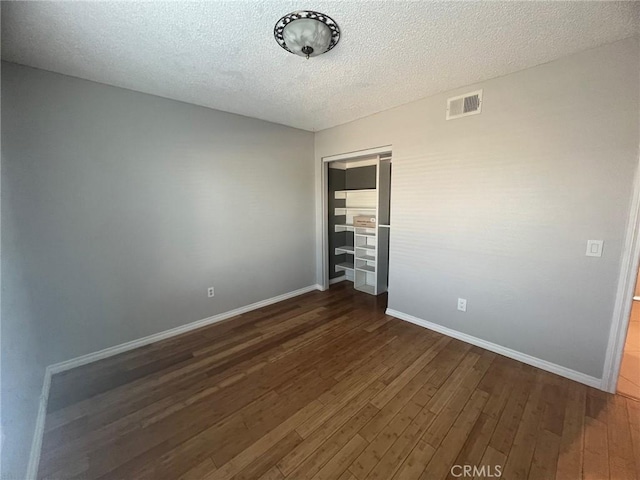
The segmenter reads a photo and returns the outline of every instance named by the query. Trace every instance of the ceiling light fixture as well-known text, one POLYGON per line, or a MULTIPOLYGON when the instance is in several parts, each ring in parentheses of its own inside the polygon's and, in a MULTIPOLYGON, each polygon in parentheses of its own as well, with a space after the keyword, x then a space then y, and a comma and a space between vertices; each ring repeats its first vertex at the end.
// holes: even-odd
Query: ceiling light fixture
POLYGON ((313 11, 300 10, 290 13, 282 17, 276 24, 274 30, 274 37, 280 46, 291 53, 308 58, 320 55, 330 50, 340 41, 340 30, 336 22, 327 15, 313 11))

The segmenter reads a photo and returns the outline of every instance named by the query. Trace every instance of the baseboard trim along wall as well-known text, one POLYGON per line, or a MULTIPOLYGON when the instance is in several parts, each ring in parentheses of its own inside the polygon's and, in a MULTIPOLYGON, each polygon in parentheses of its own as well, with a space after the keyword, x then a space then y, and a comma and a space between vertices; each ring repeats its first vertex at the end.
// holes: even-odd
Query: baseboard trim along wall
POLYGON ((167 330, 138 339, 65 361, 50 366, 52 374, 58 373, 67 370, 109 357, 162 340, 172 337, 240 315, 284 300, 298 296, 311 291, 321 289, 319 285, 313 285, 232 310, 186 324, 172 329, 167 330))
POLYGON ((39 407, 34 432, 28 465, 27 466, 26 480, 36 480, 40 457, 43 435, 44 431, 48 399, 52 373, 51 375, 50 367, 45 368, 45 374, 43 384, 42 393, 40 397, 39 407))
POLYGON ((397 318, 437 332, 507 357, 575 381, 602 390, 602 380, 562 366, 519 352, 455 330, 391 309, 387 309, 386 314, 397 318))
POLYGON ((236 316, 316 290, 324 290, 321 286, 316 284, 261 301, 239 308, 154 334, 65 361, 50 365, 46 367, 39 407, 27 471, 26 480, 36 480, 39 463, 46 416, 47 405, 52 375, 103 359, 194 330, 206 326, 211 325, 236 316))

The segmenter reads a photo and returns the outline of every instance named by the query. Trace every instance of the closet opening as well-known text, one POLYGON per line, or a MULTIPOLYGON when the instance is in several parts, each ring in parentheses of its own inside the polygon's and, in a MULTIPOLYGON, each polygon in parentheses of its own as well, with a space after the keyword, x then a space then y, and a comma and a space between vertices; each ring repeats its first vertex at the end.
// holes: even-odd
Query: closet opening
POLYGON ((327 216, 326 221, 326 263, 329 284, 345 281, 352 282, 355 289, 372 295, 386 293, 388 286, 389 244, 390 236, 391 152, 364 157, 350 158, 327 162, 326 181, 327 216))

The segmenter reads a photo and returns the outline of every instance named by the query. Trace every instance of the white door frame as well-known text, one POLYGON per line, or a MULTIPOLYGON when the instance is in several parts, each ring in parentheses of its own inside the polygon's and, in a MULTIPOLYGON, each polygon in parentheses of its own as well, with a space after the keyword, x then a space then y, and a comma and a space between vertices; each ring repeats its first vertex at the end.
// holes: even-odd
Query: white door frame
POLYGON ((377 147, 322 157, 321 160, 321 183, 320 200, 322 208, 320 209, 321 215, 320 223, 322 230, 320 249, 320 255, 322 259, 322 281, 321 285, 323 290, 329 289, 329 266, 328 247, 329 243, 328 238, 328 197, 327 193, 328 185, 328 164, 331 162, 345 160, 353 160, 362 157, 367 157, 392 152, 392 145, 385 145, 377 147))
POLYGON ((636 168, 633 186, 633 193, 627 226, 623 251, 620 264, 620 271, 616 298, 604 365, 601 389, 615 394, 617 385, 631 311, 638 271, 640 264, 640 163, 636 168))

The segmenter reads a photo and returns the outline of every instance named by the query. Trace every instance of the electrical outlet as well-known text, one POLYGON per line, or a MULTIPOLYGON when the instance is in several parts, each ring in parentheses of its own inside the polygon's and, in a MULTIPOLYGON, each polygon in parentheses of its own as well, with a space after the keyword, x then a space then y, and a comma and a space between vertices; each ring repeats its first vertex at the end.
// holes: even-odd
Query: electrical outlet
POLYGON ((460 311, 466 312, 467 304, 467 300, 462 298, 458 298, 457 309, 460 311))
POLYGON ((207 294, 209 298, 210 298, 214 297, 214 287, 209 287, 207 290, 207 294))

